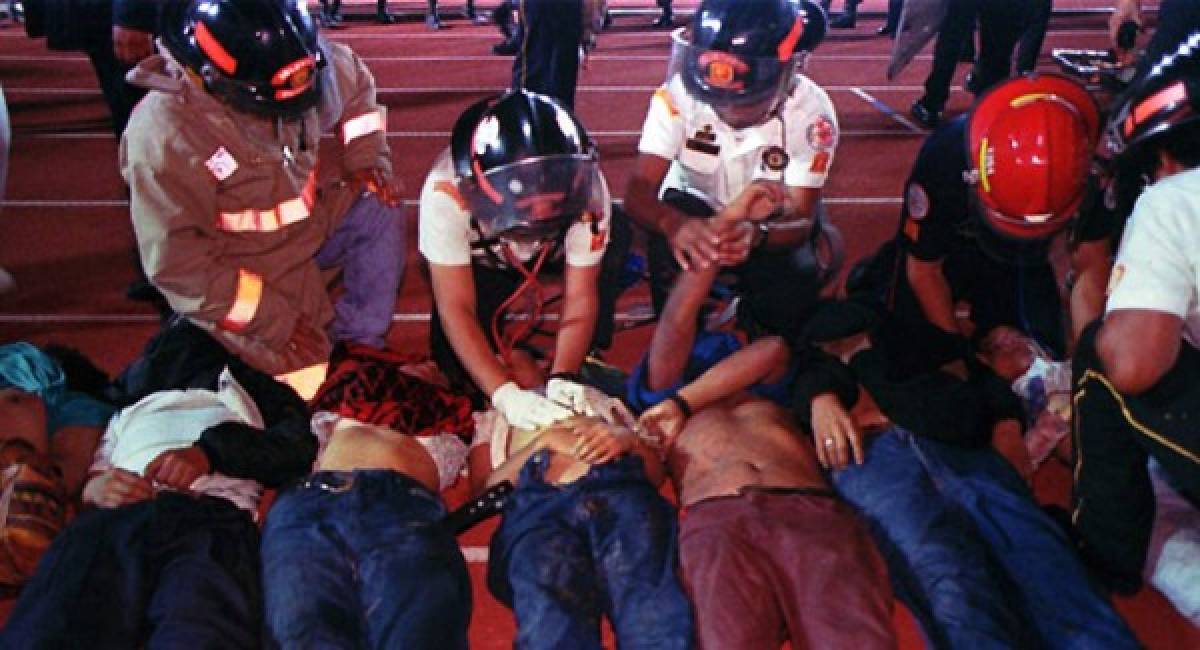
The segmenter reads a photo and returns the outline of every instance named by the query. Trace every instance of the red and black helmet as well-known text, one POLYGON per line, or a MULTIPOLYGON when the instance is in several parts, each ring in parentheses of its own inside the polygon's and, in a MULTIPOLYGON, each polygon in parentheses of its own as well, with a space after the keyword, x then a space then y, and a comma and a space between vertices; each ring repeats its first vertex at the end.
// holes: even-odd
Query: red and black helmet
POLYGON ((1160 145, 1182 146, 1189 137, 1195 139, 1195 129, 1190 127, 1200 119, 1200 32, 1194 32, 1176 50, 1161 59, 1123 95, 1107 126, 1105 137, 1106 148, 1114 163, 1116 200, 1120 213, 1128 213, 1143 188, 1152 178, 1158 163, 1156 152, 1160 145), (1175 138, 1184 132, 1191 133, 1180 140, 1175 138))
POLYGON ((966 126, 969 174, 983 219, 993 231, 1009 239, 1024 241, 1048 238, 1063 228, 1075 214, 1082 200, 1099 132, 1099 111, 1094 101, 1085 88, 1068 78, 1052 74, 1033 74, 1008 80, 994 87, 981 97, 969 116, 966 126))
POLYGON ((774 110, 789 87, 790 78, 795 72, 799 58, 816 47, 824 36, 826 24, 825 12, 815 3, 805 0, 705 0, 696 11, 690 30, 690 39, 675 46, 684 52, 672 55, 681 59, 682 80, 689 94, 714 108, 726 122, 739 129, 762 121, 774 110))
POLYGON ((610 210, 607 188, 600 174, 596 149, 582 125, 572 113, 557 100, 549 96, 518 89, 497 97, 484 99, 468 108, 458 119, 452 131, 451 154, 459 190, 485 236, 509 239, 543 239, 556 236, 575 220, 588 214, 601 220, 610 210))
POLYGON ((164 4, 160 19, 161 40, 172 56, 202 79, 207 90, 239 110, 270 116, 295 116, 316 105, 320 96, 320 69, 324 64, 317 36, 317 28, 302 0, 170 0, 164 4))

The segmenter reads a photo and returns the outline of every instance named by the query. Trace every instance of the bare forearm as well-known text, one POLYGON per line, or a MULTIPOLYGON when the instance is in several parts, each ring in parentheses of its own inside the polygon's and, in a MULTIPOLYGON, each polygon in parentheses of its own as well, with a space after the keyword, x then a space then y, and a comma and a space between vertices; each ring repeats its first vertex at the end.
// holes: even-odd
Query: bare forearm
POLYGON ((659 200, 658 195, 659 187, 649 179, 636 175, 628 182, 625 201, 625 210, 636 222, 653 233, 670 235, 687 216, 674 207, 659 200))
POLYGON ((696 332, 698 312, 705 301, 719 267, 712 267, 681 272, 669 296, 658 326, 655 330, 648 355, 647 389, 661 390, 679 380, 690 356, 696 332))
POLYGON ((679 395, 687 401, 694 413, 716 402, 762 382, 775 373, 787 360, 786 348, 781 339, 772 337, 758 340, 741 349, 715 365, 679 391, 679 395))

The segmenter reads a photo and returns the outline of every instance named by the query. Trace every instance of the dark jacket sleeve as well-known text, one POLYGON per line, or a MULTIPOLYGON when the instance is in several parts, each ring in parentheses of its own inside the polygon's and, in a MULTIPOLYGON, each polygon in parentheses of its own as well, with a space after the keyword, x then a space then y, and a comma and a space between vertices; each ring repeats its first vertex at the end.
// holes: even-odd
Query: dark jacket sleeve
POLYGON ((811 430, 811 403, 813 398, 824 393, 834 392, 845 409, 852 409, 858 398, 858 381, 854 372, 837 358, 811 345, 802 347, 792 347, 799 370, 793 389, 793 413, 799 423, 807 430, 811 430))
POLYGON ((157 33, 158 7, 161 0, 112 0, 112 25, 129 28, 151 33, 157 33))
POLYGON ((243 423, 227 422, 208 428, 196 443, 207 455, 214 471, 233 477, 255 480, 268 487, 278 487, 309 472, 316 456, 318 443, 311 431, 306 404, 291 388, 235 359, 231 359, 229 367, 234 377, 255 401, 264 420, 265 431, 243 423))

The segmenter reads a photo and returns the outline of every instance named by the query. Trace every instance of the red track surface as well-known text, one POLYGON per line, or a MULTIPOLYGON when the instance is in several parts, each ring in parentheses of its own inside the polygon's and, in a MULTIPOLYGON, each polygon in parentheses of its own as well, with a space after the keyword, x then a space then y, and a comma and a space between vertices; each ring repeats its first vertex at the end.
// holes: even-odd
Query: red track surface
MULTIPOLYGON (((0 78, 12 112, 15 135, 7 195, 0 217, 0 265, 16 275, 20 289, 0 297, 0 340, 56 341, 76 346, 112 373, 132 359, 155 328, 154 316, 144 305, 127 301, 122 292, 132 277, 132 233, 104 107, 87 60, 75 53, 50 52, 12 27, 0 30, 0 78)), ((870 14, 856 30, 833 32, 811 60, 806 73, 829 91, 838 110, 842 139, 826 194, 831 216, 846 235, 852 260, 877 246, 895 229, 901 186, 923 135, 867 103, 869 95, 903 115, 920 93, 929 51, 892 83, 883 78, 890 42, 874 35, 885 0, 869 0, 861 7, 870 14)), ((511 60, 490 55, 496 32, 454 19, 451 5, 443 4, 448 29, 432 34, 414 21, 388 27, 359 23, 328 35, 351 45, 368 62, 389 112, 388 123, 396 171, 414 200, 433 157, 446 145, 453 120, 469 102, 507 85, 511 60)), ((666 33, 645 30, 649 17, 622 15, 602 38, 592 63, 581 75, 577 103, 582 120, 600 143, 603 165, 616 196, 622 192, 636 152, 637 136, 652 89, 661 81, 668 47, 666 33)), ((1200 647, 1200 633, 1176 614, 1157 593, 1149 590, 1116 603, 1148 648, 1200 647)), ((409 266, 390 339, 391 346, 411 352, 425 349, 430 292, 416 261, 415 210, 410 212, 409 266)), ((474 648, 508 648, 512 635, 511 615, 488 595, 482 579, 484 564, 472 562, 476 599, 471 635, 474 648)), ((1045 46, 1104 47, 1104 19, 1099 16, 1055 17, 1045 46)), ((628 369, 645 346, 647 327, 619 333, 609 360, 628 369)), ((1047 501, 1065 501, 1070 477, 1061 465, 1040 473, 1036 492, 1047 501)), ((907 613, 899 607, 896 617, 902 648, 922 648, 922 641, 907 613)), ((490 526, 466 535, 462 541, 473 552, 486 546, 490 526)), ((622 312, 646 303, 645 292, 634 291, 622 299, 622 312)), ((948 107, 950 113, 967 109, 969 97, 956 90, 948 107)), ((1059 9, 1105 3, 1076 0, 1056 3, 1059 9)), ((419 16, 417 2, 391 4, 419 16)), ((651 4, 627 0, 609 3, 620 8, 651 4)), ((695 2, 676 2, 685 10, 695 2)))

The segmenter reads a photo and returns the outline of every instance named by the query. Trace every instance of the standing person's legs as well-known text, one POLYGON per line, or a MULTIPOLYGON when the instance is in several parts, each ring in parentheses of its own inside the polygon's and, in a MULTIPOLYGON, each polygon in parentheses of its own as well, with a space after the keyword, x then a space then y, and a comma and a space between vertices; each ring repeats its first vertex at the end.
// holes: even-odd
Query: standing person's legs
POLYGON ((335 304, 335 318, 329 330, 334 341, 350 341, 377 348, 385 347, 406 262, 406 232, 402 208, 392 208, 382 203, 372 194, 363 194, 349 209, 339 225, 317 253, 316 260, 321 269, 342 265, 344 291, 335 304))
POLYGON ((513 64, 513 88, 521 88, 552 96, 569 108, 573 108, 579 64, 579 47, 582 31, 582 0, 520 0, 520 23, 523 36, 513 64))
POLYGON ((1023 74, 1034 71, 1037 66, 1052 10, 1052 0, 1034 0, 1034 13, 1033 13, 1025 31, 1020 38, 1017 52, 1016 69, 1018 74, 1023 74))
POLYGON ((137 103, 146 93, 145 89, 129 85, 124 79, 129 67, 119 61, 115 55, 111 38, 107 38, 98 43, 89 46, 85 51, 91 63, 98 80, 105 102, 110 112, 114 134, 120 139, 128 122, 133 109, 137 103))
POLYGON ((673 25, 673 13, 672 0, 656 0, 656 5, 661 11, 660 15, 651 26, 659 28, 669 27, 673 25))
POLYGON ((427 0, 427 10, 425 20, 426 25, 429 29, 436 30, 443 28, 437 12, 437 0, 427 0))
POLYGON ((914 113, 924 126, 931 127, 937 123, 949 95, 949 90, 959 59, 960 53, 970 35, 977 13, 976 0, 952 0, 941 26, 936 40, 931 68, 924 85, 924 94, 913 106, 914 113))
POLYGON ((1002 1, 981 2, 979 6, 980 44, 977 62, 974 70, 975 74, 974 92, 981 94, 989 88, 1011 76, 1013 52, 1028 24, 1034 11, 1032 0, 1005 0, 1002 1))

